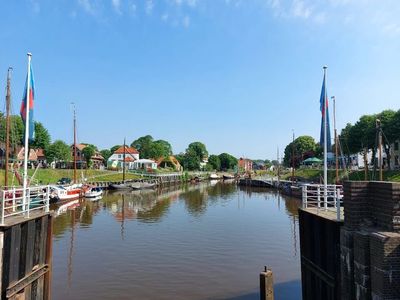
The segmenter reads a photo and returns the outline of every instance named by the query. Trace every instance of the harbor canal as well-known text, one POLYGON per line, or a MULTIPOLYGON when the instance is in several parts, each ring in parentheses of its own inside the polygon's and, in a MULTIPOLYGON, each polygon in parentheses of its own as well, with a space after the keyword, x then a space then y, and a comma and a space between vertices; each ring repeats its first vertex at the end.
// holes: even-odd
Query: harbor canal
POLYGON ((106 193, 101 201, 93 202, 81 200, 55 207, 56 213, 53 230, 52 299, 222 299, 242 300, 259 299, 259 273, 266 265, 274 270, 275 299, 301 299, 301 280, 298 223, 299 200, 280 195, 274 190, 238 187, 233 183, 218 182, 157 191, 145 191, 106 193))

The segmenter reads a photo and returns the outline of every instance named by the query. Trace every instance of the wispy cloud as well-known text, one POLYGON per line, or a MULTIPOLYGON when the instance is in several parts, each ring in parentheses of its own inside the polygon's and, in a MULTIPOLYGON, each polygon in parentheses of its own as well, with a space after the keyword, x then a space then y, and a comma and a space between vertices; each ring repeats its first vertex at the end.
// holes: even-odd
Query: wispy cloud
MULTIPOLYGON (((267 6, 275 17, 286 19, 296 19, 319 24, 327 24, 334 19, 336 24, 342 24, 345 26, 353 25, 365 28, 369 28, 373 31, 379 30, 383 33, 399 34, 400 22, 398 16, 400 13, 400 8, 398 0, 388 0, 379 2, 366 0, 266 0, 267 6)), ((234 0, 224 0, 231 3, 234 0)))
POLYGON ((190 25, 190 18, 189 16, 185 16, 182 21, 182 25, 186 28, 188 28, 190 25))
POLYGON ((40 13, 40 4, 36 1, 32 0, 30 1, 33 13, 37 14, 40 13))
POLYGON ((178 6, 186 5, 191 7, 195 7, 197 5, 198 1, 199 0, 172 0, 172 4, 173 3, 178 6))
POLYGON ((168 21, 169 17, 169 14, 167 13, 165 13, 161 16, 161 20, 165 22, 168 21))
POLYGON ((146 0, 145 9, 146 14, 148 15, 152 14, 154 8, 154 4, 153 0, 146 0))
POLYGON ((293 0, 291 10, 291 14, 295 17, 297 17, 307 19, 312 15, 312 11, 313 11, 312 7, 305 3, 304 1, 300 0, 293 0))
POLYGON ((95 13, 94 7, 93 6, 91 2, 91 0, 78 0, 78 4, 88 13, 94 15, 95 13))
POLYGON ((111 0, 111 2, 112 6, 116 13, 121 14, 122 14, 121 7, 121 1, 119 0, 111 0))

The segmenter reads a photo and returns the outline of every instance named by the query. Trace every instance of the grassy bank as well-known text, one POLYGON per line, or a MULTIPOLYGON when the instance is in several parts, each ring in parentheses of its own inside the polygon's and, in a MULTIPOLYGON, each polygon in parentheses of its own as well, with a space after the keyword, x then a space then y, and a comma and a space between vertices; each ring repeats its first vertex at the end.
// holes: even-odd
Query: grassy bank
MULTIPOLYGON (((92 182, 97 181, 122 181, 122 174, 115 171, 101 170, 77 170, 77 176, 79 180, 83 177, 92 182)), ((64 177, 73 178, 73 170, 67 169, 39 169, 35 175, 35 179, 43 184, 52 184, 56 183, 59 179, 64 177)), ((19 185, 17 180, 12 173, 9 173, 9 185, 19 185)), ((4 187, 4 171, 0 173, 0 185, 4 187)), ((126 175, 126 179, 135 179, 139 176, 127 173, 126 175)), ((33 175, 34 170, 28 170, 29 177, 33 175)))
MULTIPOLYGON (((323 170, 313 169, 299 169, 295 171, 295 176, 298 177, 303 178, 310 181, 316 182, 316 183, 321 181, 323 177, 323 170)), ((339 178, 346 180, 346 175, 348 176, 348 180, 359 181, 363 181, 365 177, 364 170, 358 171, 351 171, 347 174, 343 171, 339 171, 339 178)), ((389 181, 400 182, 400 171, 383 171, 383 177, 384 181, 389 181)), ((335 174, 336 174, 335 170, 328 170, 328 183, 334 183, 335 179, 335 174)), ((368 180, 379 180, 379 174, 377 171, 374 175, 374 171, 368 171, 368 180)), ((291 173, 289 172, 282 175, 283 179, 288 179, 291 177, 291 173)))

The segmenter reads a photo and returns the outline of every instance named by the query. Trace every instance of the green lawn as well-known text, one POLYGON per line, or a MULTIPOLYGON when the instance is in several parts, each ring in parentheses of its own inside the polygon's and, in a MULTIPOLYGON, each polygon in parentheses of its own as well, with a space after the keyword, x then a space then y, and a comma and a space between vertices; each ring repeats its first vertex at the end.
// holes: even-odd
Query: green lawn
MULTIPOLYGON (((92 182, 97 181, 122 181, 122 174, 115 171, 101 170, 77 170, 77 176, 79 181, 83 177, 92 182)), ((57 182, 60 178, 64 177, 73 178, 73 170, 67 169, 39 169, 35 175, 34 179, 44 184, 53 184, 57 182)), ((17 180, 12 173, 9 173, 9 185, 19 185, 17 180)), ((5 171, 1 170, 0 177, 0 185, 3 186, 4 184, 4 172, 5 171)), ((135 179, 139 176, 127 173, 126 175, 126 179, 135 179)), ((33 175, 34 170, 28 170, 29 177, 33 175)))

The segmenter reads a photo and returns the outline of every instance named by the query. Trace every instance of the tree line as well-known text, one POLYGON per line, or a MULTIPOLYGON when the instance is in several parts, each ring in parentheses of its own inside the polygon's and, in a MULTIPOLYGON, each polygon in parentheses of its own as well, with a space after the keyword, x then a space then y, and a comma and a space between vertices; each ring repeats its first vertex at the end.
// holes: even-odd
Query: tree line
MULTIPOLYGON (((228 153, 223 153, 219 155, 211 155, 208 157, 208 152, 205 145, 200 142, 194 142, 189 144, 185 152, 174 155, 181 165, 187 170, 217 170, 217 171, 234 169, 237 164, 237 159, 228 153), (204 163, 208 158, 208 163, 204 163)), ((72 153, 70 145, 61 140, 56 140, 52 142, 48 129, 44 127, 42 123, 35 121, 34 140, 30 143, 30 147, 34 149, 43 149, 46 159, 48 163, 60 161, 72 161, 72 153)), ((128 144, 139 151, 140 157, 150 159, 167 158, 173 154, 172 147, 169 142, 161 139, 156 140, 150 135, 145 135, 128 144)), ((10 142, 12 150, 12 156, 16 158, 17 146, 23 146, 24 126, 20 116, 16 115, 11 115, 11 127, 10 142)), ((98 147, 92 144, 84 143, 80 143, 87 146, 81 151, 89 167, 91 163, 91 157, 98 151, 103 157, 105 161, 122 145, 115 145, 108 149, 103 149, 99 151, 98 147)), ((6 121, 4 115, 0 113, 0 141, 4 143, 6 138, 5 133, 6 121)))
MULTIPOLYGON (((378 131, 377 120, 379 120, 383 138, 383 148, 387 157, 387 165, 389 169, 391 168, 390 161, 390 148, 393 143, 400 138, 400 110, 396 111, 392 110, 384 110, 378 114, 362 115, 354 124, 348 123, 341 131, 338 137, 340 142, 342 153, 349 158, 352 154, 372 152, 372 164, 375 164, 374 157, 375 159, 378 143, 378 131)), ((310 136, 300 136, 286 146, 285 150, 284 161, 284 165, 298 167, 302 161, 310 157, 322 158, 323 154, 323 150, 317 142, 310 136)), ((335 146, 333 142, 331 152, 334 152, 335 146)))
MULTIPOLYGON (((375 114, 361 116, 355 124, 348 123, 341 131, 339 136, 344 155, 349 156, 353 154, 362 152, 365 153, 372 151, 372 156, 373 160, 376 156, 377 146, 378 146, 377 135, 378 129, 377 124, 377 120, 380 120, 380 129, 381 127, 383 137, 382 141, 383 148, 387 156, 387 165, 389 169, 391 168, 390 161, 390 147, 400 136, 400 110, 396 111, 390 110, 383 110, 382 112, 375 114)), ((375 161, 372 161, 373 165, 375 161)))

